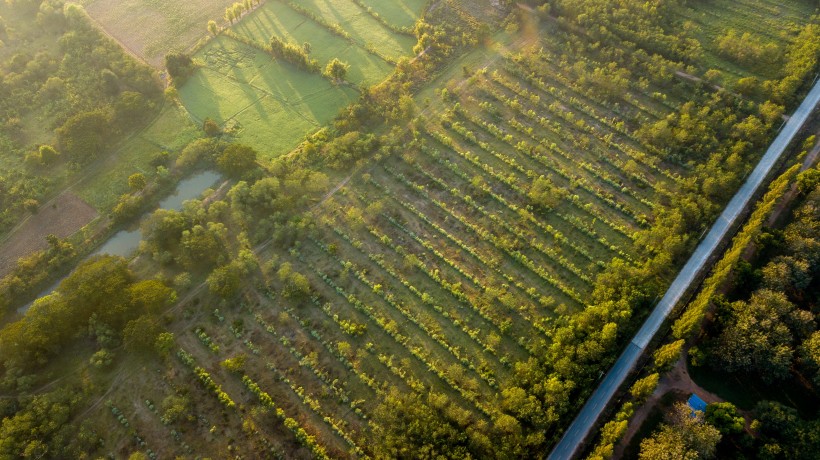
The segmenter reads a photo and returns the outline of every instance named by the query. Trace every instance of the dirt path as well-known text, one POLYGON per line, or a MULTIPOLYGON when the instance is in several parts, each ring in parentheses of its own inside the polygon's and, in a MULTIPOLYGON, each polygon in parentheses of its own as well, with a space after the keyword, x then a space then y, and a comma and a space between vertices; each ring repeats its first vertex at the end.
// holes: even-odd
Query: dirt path
POLYGON ((624 451, 652 410, 656 406, 663 396, 672 391, 679 392, 687 395, 696 394, 707 403, 723 402, 724 400, 717 395, 704 389, 692 380, 688 372, 685 356, 681 356, 673 369, 667 373, 661 378, 655 391, 630 419, 627 430, 619 443, 614 450, 613 459, 620 459, 624 455, 624 451))

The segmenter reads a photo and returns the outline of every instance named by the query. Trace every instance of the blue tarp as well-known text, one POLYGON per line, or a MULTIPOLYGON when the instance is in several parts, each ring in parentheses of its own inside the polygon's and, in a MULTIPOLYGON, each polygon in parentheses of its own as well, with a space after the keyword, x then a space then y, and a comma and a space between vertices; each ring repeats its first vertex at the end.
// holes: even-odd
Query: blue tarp
POLYGON ((707 403, 700 398, 700 397, 693 393, 690 397, 687 402, 689 406, 692 410, 694 416, 694 412, 697 411, 705 412, 707 405, 707 403))

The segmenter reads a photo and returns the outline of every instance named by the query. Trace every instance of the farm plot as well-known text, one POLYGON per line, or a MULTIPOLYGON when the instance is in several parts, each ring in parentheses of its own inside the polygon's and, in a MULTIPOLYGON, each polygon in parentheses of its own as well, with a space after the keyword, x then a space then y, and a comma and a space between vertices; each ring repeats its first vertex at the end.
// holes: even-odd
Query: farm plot
POLYGON ((236 135, 238 141, 252 146, 265 156, 274 157, 291 150, 309 133, 330 121, 340 109, 355 99, 355 91, 349 88, 335 86, 319 75, 305 73, 288 64, 273 60, 268 54, 221 35, 210 43, 196 55, 205 62, 205 67, 197 71, 179 91, 180 97, 187 110, 199 121, 209 117, 222 124, 236 135))
POLYGON ((40 209, 12 233, 0 246, 0 277, 4 276, 14 267, 18 258, 28 255, 36 251, 48 248, 47 236, 52 234, 62 239, 70 236, 97 217, 97 213, 94 209, 72 192, 68 191, 61 194, 40 209))
POLYGON ((387 2, 376 0, 359 0, 356 2, 366 7, 371 14, 376 14, 388 23, 398 28, 407 28, 412 29, 416 22, 423 12, 430 0, 398 0, 387 2))
MULTIPOLYGON (((536 364, 568 338, 555 334, 560 322, 590 319, 582 313, 594 299, 597 275, 618 264, 639 268, 650 255, 642 253, 641 231, 650 227, 692 178, 692 167, 671 161, 667 152, 638 136, 639 126, 667 118, 689 100, 687 81, 670 83, 633 76, 615 92, 607 79, 585 80, 592 69, 607 69, 607 60, 593 52, 569 54, 565 36, 545 24, 540 35, 507 38, 497 55, 487 46, 452 64, 438 83, 416 97, 425 108, 399 152, 372 160, 331 197, 309 211, 311 226, 287 252, 271 245, 260 253, 262 275, 235 301, 188 306, 183 324, 174 326, 179 348, 171 366, 176 382, 190 380, 203 404, 190 416, 164 424, 176 441, 161 456, 201 454, 236 455, 235 449, 298 457, 335 458, 373 457, 379 405, 395 393, 418 393, 472 437, 471 429, 512 419, 503 415, 523 379, 549 387, 537 401, 542 447, 554 442, 584 389, 593 383, 597 373, 575 380, 540 373, 536 364), (238 440, 230 447, 224 439, 238 440)), ((258 115, 255 133, 309 129, 313 125, 279 113, 324 113, 333 103, 328 95, 345 91, 297 72, 248 47, 221 36, 197 56, 206 63, 179 92, 192 112, 240 125, 239 137, 250 135, 243 116, 258 115)), ((157 425, 134 409, 121 411, 141 435, 157 425)), ((571 359, 611 352, 588 341, 571 359)), ((249 26, 244 35, 264 41, 265 25, 249 26)), ((119 409, 134 406, 130 395, 114 402, 119 409)), ((160 433, 146 439, 162 445, 160 433)), ((573 367, 564 360, 549 365, 573 367)))
POLYGON ((205 35, 207 20, 219 20, 223 15, 225 7, 233 4, 235 0, 210 0, 187 2, 172 2, 152 0, 90 0, 84 3, 85 9, 93 19, 99 23, 103 30, 121 43, 123 47, 157 68, 162 67, 165 54, 173 51, 184 52, 205 35))
POLYGON ((409 56, 416 41, 415 37, 399 34, 382 24, 352 0, 276 0, 277 2, 301 12, 307 17, 320 20, 328 25, 333 29, 342 33, 348 38, 368 50, 373 50, 391 60, 397 60, 402 57, 409 56))
POLYGON ((239 35, 261 44, 267 44, 272 35, 284 41, 300 45, 310 43, 311 57, 318 60, 323 67, 335 57, 349 64, 350 68, 346 78, 357 84, 374 84, 384 79, 392 70, 392 65, 380 57, 366 50, 360 46, 333 33, 322 25, 279 2, 272 1, 264 4, 231 28, 239 35))

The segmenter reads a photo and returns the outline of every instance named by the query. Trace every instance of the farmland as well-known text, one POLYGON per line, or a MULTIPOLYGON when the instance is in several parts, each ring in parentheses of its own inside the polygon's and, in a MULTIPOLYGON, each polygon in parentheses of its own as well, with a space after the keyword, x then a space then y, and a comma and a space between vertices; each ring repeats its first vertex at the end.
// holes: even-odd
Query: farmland
POLYGON ((366 86, 379 83, 391 72, 397 59, 411 55, 415 39, 392 30, 364 11, 360 5, 348 0, 340 2, 272 0, 261 5, 229 28, 231 35, 223 34, 206 43, 195 55, 204 65, 180 90, 180 99, 195 119, 204 120, 207 116, 220 124, 239 141, 252 146, 269 159, 291 150, 309 134, 330 122, 341 109, 356 99, 357 94, 351 85, 339 85, 282 60, 274 60, 265 50, 271 37, 307 50, 307 54, 322 68, 336 58, 349 66, 345 79, 353 84, 366 86))
MULTIPOLYGON (((269 408, 267 413, 231 418, 213 440, 238 435, 241 418, 258 430, 244 433, 244 442, 282 453, 334 457, 372 455, 368 439, 382 428, 372 420, 385 420, 379 401, 395 400, 394 390, 436 395, 435 407, 466 426, 472 443, 482 443, 479 430, 499 424, 499 407, 506 411, 524 365, 545 354, 563 318, 579 316, 596 296, 596 282, 618 263, 634 271, 652 255, 645 241, 655 222, 686 188, 694 173, 691 166, 670 159, 638 134, 640 125, 650 125, 685 107, 688 82, 664 87, 657 83, 621 86, 617 98, 584 81, 581 69, 602 67, 594 55, 575 57, 565 54, 561 35, 547 22, 536 38, 527 34, 497 34, 494 52, 482 48, 466 56, 416 98, 424 114, 416 120, 412 141, 354 174, 345 187, 310 212, 316 228, 286 253, 274 248, 261 253, 265 276, 232 304, 190 310, 178 340, 178 358, 166 375, 178 380, 188 367, 221 383, 207 404, 247 403, 269 408), (244 355, 242 378, 228 375, 219 381, 218 361, 244 355)), ((555 380, 542 403, 547 427, 555 427, 567 407, 574 382, 555 380)), ((251 30, 251 21, 233 27, 247 37, 261 40, 265 34, 251 30)), ((260 22, 266 9, 261 8, 248 19, 260 22)), ((151 400, 160 398, 161 388, 150 388, 151 400)), ((754 69, 744 68, 745 75, 767 76, 754 69)), ((712 57, 706 57, 699 74, 709 69, 712 57)))
MULTIPOLYGON (((446 458, 537 458, 552 446, 640 320, 760 154, 804 80, 817 68, 817 42, 802 55, 798 37, 811 36, 809 1, 743 0, 744 12, 729 2, 663 7, 664 23, 647 6, 618 12, 641 26, 641 35, 594 0, 549 2, 553 10, 488 1, 442 1, 424 15, 417 38, 409 32, 428 3, 418 0, 269 0, 212 33, 195 51, 190 75, 177 83, 160 116, 127 142, 104 170, 78 185, 78 194, 100 211, 112 206, 135 169, 155 178, 151 160, 161 151, 177 152, 187 144, 202 149, 201 165, 224 167, 244 143, 259 152, 231 174, 231 189, 172 212, 158 212, 144 221, 141 255, 134 261, 95 259, 78 270, 114 301, 72 279, 33 307, 34 314, 0 334, 0 342, 21 351, 7 363, 9 385, 37 387, 70 365, 86 370, 72 383, 83 425, 71 448, 120 457, 139 451, 151 458, 186 456, 289 458, 446 458), (76 364, 57 364, 60 348, 50 336, 25 349, 25 323, 47 329, 48 306, 90 331, 84 344, 66 332, 64 340, 76 351, 76 364), (737 48, 729 28, 758 40, 760 57, 779 49, 771 67, 758 66, 737 48), (336 57, 350 66, 343 78, 330 77, 322 70, 336 57), (223 130, 196 140, 206 117, 223 130), (291 58, 275 57, 273 42, 290 46, 291 58), (47 371, 25 380, 32 358, 47 371), (318 61, 301 67, 292 54, 318 61), (70 314, 77 304, 88 318, 70 314)), ((28 430, 17 430, 13 441, 25 444, 28 430)))
POLYGON ((80 2, 89 14, 111 36, 121 43, 125 49, 157 68, 161 67, 165 54, 172 51, 185 52, 204 36, 206 21, 223 18, 224 8, 233 4, 233 0, 181 2, 167 2, 152 0, 130 0, 126 1, 108 0, 87 0, 80 2))
POLYGON ((357 43, 339 37, 323 26, 284 4, 276 1, 271 1, 265 3, 251 14, 231 28, 241 36, 262 44, 266 43, 273 35, 284 41, 298 44, 311 43, 311 55, 324 66, 335 57, 351 65, 348 74, 349 81, 358 84, 374 84, 385 78, 391 71, 392 66, 381 57, 368 51, 357 43))

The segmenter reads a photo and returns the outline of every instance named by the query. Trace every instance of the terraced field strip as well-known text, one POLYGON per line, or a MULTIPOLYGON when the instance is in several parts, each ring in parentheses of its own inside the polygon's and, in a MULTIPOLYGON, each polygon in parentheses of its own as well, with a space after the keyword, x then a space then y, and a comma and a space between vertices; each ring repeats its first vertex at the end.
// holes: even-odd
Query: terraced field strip
POLYGON ((350 0, 275 0, 286 4, 298 10, 304 10, 313 17, 320 18, 328 23, 334 28, 342 30, 353 41, 366 49, 371 49, 390 60, 394 62, 402 57, 410 56, 416 43, 416 38, 396 33, 380 23, 354 2, 350 0))
POLYGON ((307 42, 310 46, 310 56, 318 60, 322 66, 336 58, 351 65, 346 78, 357 84, 374 84, 386 78, 392 70, 393 66, 377 55, 370 52, 357 43, 335 34, 325 26, 276 1, 268 1, 233 26, 232 30, 237 34, 261 44, 267 44, 272 36, 277 36, 280 40, 302 46, 307 42))
POLYGON ((416 22, 423 12, 425 8, 432 1, 428 0, 394 0, 390 1, 372 0, 353 0, 358 4, 370 10, 371 14, 375 13, 385 21, 396 28, 412 30, 416 22))

